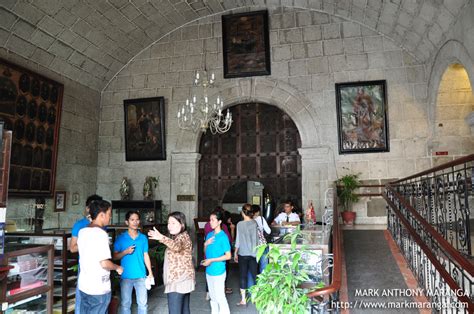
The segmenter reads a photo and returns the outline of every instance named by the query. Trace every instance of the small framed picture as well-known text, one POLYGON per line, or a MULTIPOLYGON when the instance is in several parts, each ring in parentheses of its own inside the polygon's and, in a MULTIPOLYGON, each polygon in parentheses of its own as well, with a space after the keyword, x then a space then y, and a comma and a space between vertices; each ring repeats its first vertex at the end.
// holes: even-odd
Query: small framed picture
POLYGON ((73 192, 72 199, 72 205, 79 205, 80 201, 80 197, 79 193, 75 192, 74 194, 73 192))
POLYGON ((56 212, 60 212, 65 211, 66 207, 66 192, 64 191, 56 191, 55 194, 55 207, 54 211, 56 212))
POLYGON ((253 195, 252 200, 252 205, 260 205, 261 199, 262 198, 258 195, 253 195))

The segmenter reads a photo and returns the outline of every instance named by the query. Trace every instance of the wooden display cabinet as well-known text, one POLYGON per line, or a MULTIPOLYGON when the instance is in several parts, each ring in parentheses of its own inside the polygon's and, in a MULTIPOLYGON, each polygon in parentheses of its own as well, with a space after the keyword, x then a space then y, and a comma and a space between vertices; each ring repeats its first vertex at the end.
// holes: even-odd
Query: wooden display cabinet
POLYGON ((37 313, 52 313, 53 269, 54 245, 36 245, 13 243, 8 243, 5 248, 5 253, 0 260, 0 268, 9 268, 8 272, 4 272, 0 281, 0 300, 2 313, 13 311, 13 310, 21 312, 26 311, 37 313))
MULTIPOLYGON (((52 244, 54 248, 54 258, 53 262, 54 270, 53 277, 54 285, 53 296, 54 300, 53 313, 74 313, 75 303, 75 297, 78 275, 77 271, 78 267, 78 254, 69 252, 70 241, 72 236, 70 231, 59 229, 46 229, 40 234, 36 233, 14 232, 10 232, 6 234, 6 243, 24 243, 47 244, 52 244)), ((111 244, 113 244, 115 237, 115 230, 107 230, 111 244)))

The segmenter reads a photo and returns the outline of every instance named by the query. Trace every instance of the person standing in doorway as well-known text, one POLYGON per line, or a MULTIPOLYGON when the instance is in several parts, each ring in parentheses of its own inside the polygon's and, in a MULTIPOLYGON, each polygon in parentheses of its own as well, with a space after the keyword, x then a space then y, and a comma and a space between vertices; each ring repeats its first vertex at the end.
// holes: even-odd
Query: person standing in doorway
MULTIPOLYGON (((84 213, 84 217, 76 222, 73 226, 71 234, 70 251, 73 253, 78 252, 78 248, 77 243, 79 231, 84 228, 88 226, 91 222, 89 211, 89 206, 92 201, 98 201, 103 199, 101 196, 94 194, 88 197, 86 201, 84 213)), ((80 294, 79 287, 77 284, 75 296, 76 298, 75 309, 75 313, 80 314, 80 294)), ((79 277, 80 268, 78 270, 78 275, 79 277)))
POLYGON ((150 258, 148 252, 148 240, 146 236, 139 231, 140 221, 140 214, 136 211, 130 211, 126 213, 125 222, 128 227, 127 232, 122 233, 116 240, 114 244, 114 253, 113 255, 115 260, 121 260, 121 265, 124 269, 120 282, 121 292, 121 296, 120 313, 125 314, 131 313, 132 296, 133 288, 135 290, 138 307, 138 314, 147 314, 147 291, 145 283, 146 275, 146 270, 148 270, 148 278, 153 278, 150 258))
POLYGON ((184 214, 180 212, 174 212, 168 215, 168 229, 170 237, 165 236, 155 229, 148 232, 149 238, 159 241, 167 246, 163 270, 163 279, 165 287, 165 293, 167 294, 169 314, 190 314, 190 294, 195 288, 195 272, 192 260, 192 241, 186 229, 186 218, 184 214))
POLYGON ((213 230, 206 237, 204 245, 206 259, 202 261, 202 265, 206 267, 206 279, 209 289, 211 308, 212 314, 228 314, 230 311, 226 297, 225 290, 226 268, 225 261, 230 260, 231 258, 231 247, 227 236, 221 228, 223 222, 224 216, 222 211, 213 211, 210 216, 210 225, 213 230))
POLYGON ((111 204, 104 200, 91 202, 89 211, 92 221, 89 226, 80 230, 78 237, 78 247, 80 258, 79 264, 81 270, 79 274, 78 283, 81 302, 80 305, 80 312, 86 314, 90 313, 97 314, 106 313, 111 299, 111 292, 110 271, 115 270, 120 276, 123 272, 123 268, 115 264, 111 261, 111 252, 109 246, 108 233, 103 229, 110 223, 111 215, 111 204))

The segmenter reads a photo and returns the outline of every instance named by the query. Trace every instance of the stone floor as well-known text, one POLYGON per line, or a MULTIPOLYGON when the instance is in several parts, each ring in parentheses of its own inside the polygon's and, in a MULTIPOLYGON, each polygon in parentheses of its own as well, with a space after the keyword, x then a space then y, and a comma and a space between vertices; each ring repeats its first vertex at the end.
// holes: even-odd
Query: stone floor
MULTIPOLYGON (((205 298, 206 294, 205 273, 201 271, 196 273, 196 280, 197 282, 195 291, 191 293, 191 298, 190 307, 191 313, 211 313, 210 303, 205 298)), ((257 313, 255 306, 249 303, 247 308, 242 308, 235 305, 240 301, 238 282, 238 268, 234 267, 230 272, 230 276, 228 280, 228 286, 233 289, 233 293, 227 295, 227 298, 231 313, 257 313)), ((168 313, 167 299, 164 293, 164 287, 158 287, 152 291, 149 295, 148 303, 149 307, 149 313, 168 313)), ((136 313, 135 309, 134 313, 136 313)))

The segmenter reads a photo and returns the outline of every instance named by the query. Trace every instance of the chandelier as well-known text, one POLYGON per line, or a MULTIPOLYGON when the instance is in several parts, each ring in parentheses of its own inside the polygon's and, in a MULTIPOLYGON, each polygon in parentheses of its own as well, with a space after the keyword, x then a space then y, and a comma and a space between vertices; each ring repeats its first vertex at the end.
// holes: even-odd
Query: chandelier
POLYGON ((204 134, 208 128, 210 129, 212 134, 228 132, 232 124, 232 115, 228 108, 226 114, 223 113, 224 102, 222 97, 218 94, 211 99, 208 94, 209 89, 213 88, 215 83, 215 76, 213 72, 209 77, 206 70, 201 72, 197 71, 194 78, 192 92, 192 97, 187 99, 185 103, 178 108, 177 116, 179 128, 196 132, 200 129, 204 134))

